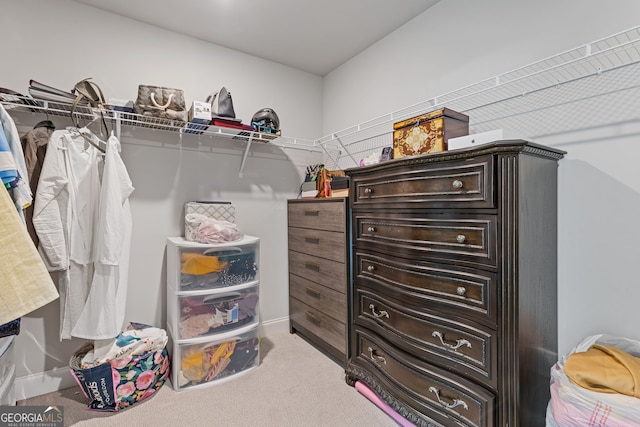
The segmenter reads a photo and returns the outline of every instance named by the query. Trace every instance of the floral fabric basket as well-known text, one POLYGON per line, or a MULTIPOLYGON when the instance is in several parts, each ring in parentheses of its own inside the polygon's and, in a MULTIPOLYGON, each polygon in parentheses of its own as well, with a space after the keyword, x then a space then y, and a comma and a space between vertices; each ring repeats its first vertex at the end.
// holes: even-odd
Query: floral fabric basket
POLYGON ((153 395, 164 383, 169 376, 170 366, 167 345, 154 351, 148 351, 141 354, 125 354, 114 359, 89 368, 81 368, 81 361, 86 354, 93 350, 93 343, 88 343, 75 352, 70 363, 71 371, 86 397, 91 400, 86 409, 90 410, 115 412, 129 407, 153 395))

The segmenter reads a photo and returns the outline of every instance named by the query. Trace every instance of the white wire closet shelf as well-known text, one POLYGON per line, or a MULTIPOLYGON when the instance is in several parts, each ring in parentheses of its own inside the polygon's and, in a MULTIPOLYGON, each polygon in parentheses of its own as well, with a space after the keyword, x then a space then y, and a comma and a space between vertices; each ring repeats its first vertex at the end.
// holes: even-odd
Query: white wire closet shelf
MULTIPOLYGON (((102 111, 105 121, 112 124, 116 136, 120 139, 122 126, 127 126, 179 133, 181 135, 191 135, 215 138, 231 139, 247 143, 243 147, 243 155, 238 176, 242 177, 244 168, 252 143, 271 143, 280 147, 299 149, 310 151, 321 151, 319 147, 314 146, 313 141, 284 137, 278 134, 194 123, 140 115, 135 113, 117 110, 107 105, 102 111)), ((21 96, 2 94, 4 98, 0 101, 8 111, 40 112, 53 116, 61 116, 71 118, 71 113, 79 123, 87 123, 101 121, 100 110, 86 105, 78 105, 72 114, 72 104, 21 96)))
POLYGON ((314 141, 314 145, 339 147, 344 155, 332 157, 330 149, 324 151, 329 157, 326 162, 339 169, 358 166, 358 159, 392 144, 393 123, 446 107, 469 115, 470 134, 497 129, 507 130, 521 138, 533 140, 547 136, 640 120, 640 26, 639 26, 572 49, 531 64, 430 99, 331 134, 314 141))

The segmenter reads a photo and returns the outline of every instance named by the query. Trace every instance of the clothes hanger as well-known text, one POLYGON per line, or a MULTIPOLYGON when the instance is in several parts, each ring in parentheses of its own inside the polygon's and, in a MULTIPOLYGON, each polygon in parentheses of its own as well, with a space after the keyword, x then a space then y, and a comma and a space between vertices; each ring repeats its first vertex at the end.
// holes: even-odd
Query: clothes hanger
POLYGON ((97 137, 92 131, 85 127, 81 128, 75 127, 67 127, 67 130, 71 132, 73 135, 80 136, 93 146, 103 153, 106 153, 106 150, 99 143, 107 144, 97 137))
POLYGON ((67 127, 67 130, 71 131, 74 134, 80 136, 97 149, 104 154, 107 150, 100 145, 102 144, 106 147, 107 143, 99 138, 99 137, 87 127, 94 123, 99 119, 102 119, 102 124, 106 134, 109 135, 109 130, 107 126, 106 121, 102 109, 100 109, 100 115, 95 117, 85 126, 81 128, 80 127, 72 110, 70 114, 74 127, 67 127))
POLYGON ((44 128, 55 131, 56 127, 55 126, 51 120, 44 120, 39 122, 32 128, 34 129, 43 127, 44 128))

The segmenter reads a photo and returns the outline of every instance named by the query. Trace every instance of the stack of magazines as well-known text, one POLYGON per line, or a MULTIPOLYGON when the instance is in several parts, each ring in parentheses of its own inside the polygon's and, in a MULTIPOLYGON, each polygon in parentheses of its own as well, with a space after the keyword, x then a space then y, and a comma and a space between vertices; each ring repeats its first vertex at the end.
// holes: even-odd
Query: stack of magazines
MULTIPOLYGON (((54 87, 43 84, 34 80, 30 80, 29 93, 32 97, 37 99, 68 104, 71 104, 75 101, 76 97, 73 93, 58 89, 54 87)), ((85 100, 78 103, 81 104, 87 104, 85 100)))

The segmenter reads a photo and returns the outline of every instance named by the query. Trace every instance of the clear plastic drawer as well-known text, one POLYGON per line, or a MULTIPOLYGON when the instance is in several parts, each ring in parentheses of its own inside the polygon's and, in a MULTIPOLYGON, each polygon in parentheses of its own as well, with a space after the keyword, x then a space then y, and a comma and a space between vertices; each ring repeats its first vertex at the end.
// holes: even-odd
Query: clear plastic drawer
POLYGON ((181 390, 193 387, 208 385, 229 380, 258 366, 260 362, 259 351, 259 339, 257 333, 258 328, 256 327, 248 332, 236 335, 225 334, 218 339, 194 344, 179 343, 173 342, 173 363, 172 382, 174 390, 181 390))
POLYGON ((187 242, 183 239, 169 239, 168 251, 168 277, 169 285, 176 291, 194 291, 221 288, 243 284, 258 280, 258 242, 256 238, 245 237, 242 241, 213 245, 209 245, 187 242))
POLYGON ((168 324, 174 329, 172 332, 177 340, 191 339, 225 332, 243 327, 250 324, 257 324, 259 320, 258 310, 259 302, 258 284, 247 287, 237 286, 220 290, 209 291, 205 293, 197 292, 182 292, 178 294, 175 302, 169 303, 168 318, 168 324))

